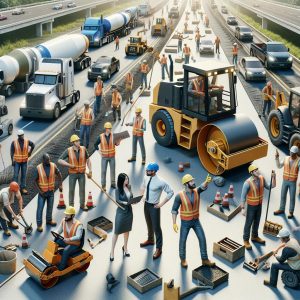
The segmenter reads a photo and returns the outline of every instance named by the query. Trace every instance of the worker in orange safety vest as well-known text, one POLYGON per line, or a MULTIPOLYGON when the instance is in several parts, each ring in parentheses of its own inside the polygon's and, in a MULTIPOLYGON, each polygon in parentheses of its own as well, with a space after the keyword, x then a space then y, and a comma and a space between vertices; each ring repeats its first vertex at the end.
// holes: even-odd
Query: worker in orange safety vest
POLYGON ((183 52, 184 58, 184 62, 185 64, 189 64, 189 62, 191 54, 191 50, 189 46, 186 45, 188 44, 184 44, 183 52))
POLYGON ((119 50, 119 43, 120 41, 118 36, 116 36, 115 39, 115 50, 119 50))
POLYGON ((165 72, 167 72, 168 76, 169 77, 170 77, 169 74, 167 62, 167 56, 166 58, 165 54, 163 54, 159 61, 161 65, 162 71, 162 80, 165 80, 165 72))
POLYGON ((116 120, 116 116, 118 113, 118 120, 121 120, 121 107, 122 97, 118 90, 116 85, 112 85, 112 97, 111 106, 113 113, 113 118, 115 122, 116 120))
POLYGON ((238 47, 237 43, 235 43, 233 44, 232 53, 232 60, 234 65, 237 65, 238 55, 238 47))
POLYGON ((89 101, 87 100, 85 101, 84 102, 84 106, 80 112, 76 111, 76 114, 79 119, 80 117, 80 138, 81 146, 85 146, 88 149, 89 146, 90 136, 91 127, 94 119, 94 115, 93 111, 90 107, 89 101), (85 141, 87 143, 84 143, 84 139, 85 141))
POLYGON ((140 89, 144 88, 143 87, 143 82, 145 85, 145 89, 147 89, 147 75, 149 71, 149 67, 147 63, 147 60, 143 60, 143 62, 140 67, 141 79, 141 84, 140 89))
POLYGON ((101 75, 97 76, 97 80, 94 85, 94 92, 95 100, 93 108, 94 116, 95 118, 100 111, 101 102, 103 93, 103 82, 101 76, 99 76, 101 75))
POLYGON ((269 80, 262 90, 263 104, 264 102, 262 115, 265 116, 265 112, 267 108, 267 114, 269 115, 271 108, 272 101, 274 93, 273 87, 272 86, 272 82, 270 81, 269 80))
POLYGON ((129 71, 125 76, 125 88, 126 100, 126 104, 130 103, 128 102, 132 103, 133 95, 133 76, 131 72, 129 71))

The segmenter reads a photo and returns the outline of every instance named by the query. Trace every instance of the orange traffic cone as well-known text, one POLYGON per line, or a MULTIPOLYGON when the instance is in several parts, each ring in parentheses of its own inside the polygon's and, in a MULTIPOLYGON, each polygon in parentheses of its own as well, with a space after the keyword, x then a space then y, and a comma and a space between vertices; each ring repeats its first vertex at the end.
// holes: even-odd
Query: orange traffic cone
POLYGON ((182 162, 179 162, 178 167, 178 172, 184 172, 184 166, 182 162))
POLYGON ((225 194, 222 201, 222 206, 225 207, 229 207, 228 193, 225 193, 225 194))
POLYGON ((66 208, 66 206, 64 200, 63 193, 61 192, 60 191, 59 202, 57 206, 58 209, 62 209, 66 208))
POLYGON ((23 233, 22 238, 22 248, 25 249, 29 247, 29 244, 25 233, 23 233))
POLYGON ((234 191, 233 184, 230 184, 228 192, 228 198, 234 198, 234 191))
POLYGON ((86 205, 89 209, 94 208, 92 197, 91 191, 90 193, 89 191, 87 203, 86 205))
POLYGON ((217 190, 214 201, 212 202, 215 204, 220 204, 221 202, 221 193, 218 191, 217 190))

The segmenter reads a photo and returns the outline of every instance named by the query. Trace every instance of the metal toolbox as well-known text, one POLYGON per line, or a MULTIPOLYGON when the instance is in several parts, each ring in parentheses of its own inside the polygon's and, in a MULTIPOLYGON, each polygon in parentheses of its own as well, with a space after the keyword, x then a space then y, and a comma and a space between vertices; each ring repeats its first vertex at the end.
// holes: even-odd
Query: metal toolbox
POLYGON ((113 226, 113 223, 109 220, 103 216, 101 216, 97 218, 92 220, 87 223, 87 229, 97 235, 100 236, 99 228, 104 230, 107 231, 112 230, 113 226))
POLYGON ((245 246, 237 243, 227 237, 225 237, 225 238, 218 242, 213 244, 213 253, 231 262, 233 262, 239 259, 245 255, 245 246))
POLYGON ((161 277, 147 268, 127 277, 127 283, 133 287, 141 293, 144 293, 151 289, 156 287, 162 285, 162 277, 161 277))
POLYGON ((241 211, 241 207, 239 204, 236 208, 235 206, 230 204, 229 209, 223 208, 222 207, 223 211, 221 211, 221 205, 213 203, 207 207, 207 211, 215 215, 228 222, 229 221, 241 211))
POLYGON ((192 271, 192 277, 195 279, 200 281, 206 285, 213 286, 213 288, 217 287, 219 285, 224 282, 228 281, 229 277, 229 273, 227 272, 215 265, 214 267, 202 266, 201 266, 197 268, 192 271))

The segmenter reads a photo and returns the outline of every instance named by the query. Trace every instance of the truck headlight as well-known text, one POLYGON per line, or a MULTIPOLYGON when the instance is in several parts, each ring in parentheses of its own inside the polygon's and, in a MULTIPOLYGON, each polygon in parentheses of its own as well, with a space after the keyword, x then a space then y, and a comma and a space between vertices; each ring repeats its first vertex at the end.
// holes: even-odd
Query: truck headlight
POLYGON ((266 73, 266 71, 262 71, 262 74, 265 75, 266 73))
POLYGON ((99 40, 99 37, 97 37, 93 40, 96 42, 100 41, 99 40))
POLYGON ((46 110, 52 110, 53 109, 51 105, 50 104, 46 104, 45 107, 46 110))
POLYGON ((103 69, 102 71, 103 73, 107 73, 109 71, 107 69, 103 69))
POLYGON ((276 60, 273 56, 269 56, 268 59, 270 62, 274 62, 276 60))
POLYGON ((289 62, 292 62, 293 60, 292 56, 291 55, 288 59, 289 62))
POLYGON ((254 72, 248 71, 247 70, 247 75, 252 75, 253 73, 254 72))

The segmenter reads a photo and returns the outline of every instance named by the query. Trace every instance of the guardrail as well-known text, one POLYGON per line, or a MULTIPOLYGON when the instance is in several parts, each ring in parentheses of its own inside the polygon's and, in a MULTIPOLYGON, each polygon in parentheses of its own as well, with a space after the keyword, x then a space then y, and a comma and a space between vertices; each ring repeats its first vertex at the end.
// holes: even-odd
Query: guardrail
POLYGON ((15 9, 16 8, 22 8, 33 7, 42 5, 47 4, 51 4, 51 3, 53 4, 57 2, 57 3, 61 3, 63 1, 53 0, 47 0, 49 1, 35 2, 37 3, 26 4, 14 6, 10 6, 6 8, 2 8, 1 7, 0 12, 9 12, 15 9))

